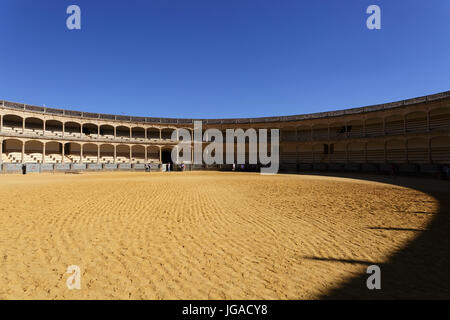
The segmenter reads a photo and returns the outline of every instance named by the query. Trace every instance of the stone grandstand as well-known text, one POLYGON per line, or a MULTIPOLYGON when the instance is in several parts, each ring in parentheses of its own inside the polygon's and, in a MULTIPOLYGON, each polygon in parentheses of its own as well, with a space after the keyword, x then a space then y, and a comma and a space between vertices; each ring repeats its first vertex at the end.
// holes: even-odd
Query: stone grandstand
MULTIPOLYGON (((439 174, 445 165, 450 165, 450 91, 437 94, 379 105, 312 114, 276 117, 237 119, 199 119, 203 124, 203 130, 214 128, 224 131, 228 129, 266 128, 280 130, 280 171, 294 172, 303 171, 353 171, 390 172, 395 169, 398 173, 413 174, 439 174)), ((15 172, 23 164, 31 164, 40 171, 82 169, 102 170, 129 169, 142 170, 145 164, 156 166, 170 162, 171 150, 178 142, 171 139, 173 133, 182 128, 192 131, 195 119, 150 118, 90 113, 28 105, 0 100, 0 147, 2 172, 15 172)), ((203 166, 191 166, 195 169, 225 169, 224 165, 203 166)))

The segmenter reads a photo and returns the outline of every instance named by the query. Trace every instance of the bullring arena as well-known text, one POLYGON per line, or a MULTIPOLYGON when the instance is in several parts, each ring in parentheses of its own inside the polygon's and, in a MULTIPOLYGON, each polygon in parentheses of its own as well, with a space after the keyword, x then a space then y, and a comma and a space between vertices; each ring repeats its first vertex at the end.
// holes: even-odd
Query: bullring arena
POLYGON ((231 172, 227 166, 197 166, 187 163, 191 170, 182 172, 160 172, 161 164, 170 162, 169 155, 176 142, 171 140, 172 132, 180 128, 193 129, 193 119, 144 118, 87 113, 27 105, 2 101, 0 109, 1 170, 0 181, 0 299, 293 299, 344 298, 450 298, 450 236, 450 183, 442 179, 450 160, 450 92, 433 95, 380 105, 316 114, 267 118, 203 120, 203 128, 259 128, 280 129, 280 175, 266 176, 251 172, 251 166, 244 166, 240 172, 231 172), (382 272, 382 291, 369 291, 365 285, 367 265, 378 264, 382 272), (79 265, 82 273, 82 290, 68 290, 66 286, 66 270, 69 265, 79 265), (143 171, 146 164, 152 164, 152 173, 143 171), (23 165, 33 174, 21 175, 23 165), (76 171, 83 174, 62 174, 76 171))

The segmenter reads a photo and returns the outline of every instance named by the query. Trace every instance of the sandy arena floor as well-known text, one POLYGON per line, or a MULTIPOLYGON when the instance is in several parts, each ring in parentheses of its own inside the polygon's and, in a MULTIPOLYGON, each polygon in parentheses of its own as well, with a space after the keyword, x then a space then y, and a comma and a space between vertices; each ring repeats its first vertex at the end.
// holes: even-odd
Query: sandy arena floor
POLYGON ((320 297, 350 277, 365 272, 367 265, 356 261, 384 262, 427 227, 439 205, 433 197, 415 190, 383 183, 352 179, 301 175, 262 176, 258 174, 209 172, 175 173, 86 173, 79 175, 50 174, 0 175, 0 299, 236 299, 299 299, 320 297), (82 290, 69 290, 66 286, 68 265, 79 265, 82 272, 82 290))

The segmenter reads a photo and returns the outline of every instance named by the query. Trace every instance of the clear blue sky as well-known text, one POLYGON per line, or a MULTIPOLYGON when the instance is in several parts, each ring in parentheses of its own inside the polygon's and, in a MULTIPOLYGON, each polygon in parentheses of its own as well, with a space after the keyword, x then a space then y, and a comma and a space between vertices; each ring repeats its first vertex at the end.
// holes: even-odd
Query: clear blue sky
POLYGON ((0 5, 0 99, 85 111, 144 116, 211 118, 301 114, 369 105, 450 90, 450 0, 208 0, 70 0, 1 0, 0 5), (72 32, 66 28, 66 8, 71 4, 79 5, 82 12, 82 30, 72 32), (374 3, 381 7, 382 29, 373 31, 366 29, 366 7, 374 3))

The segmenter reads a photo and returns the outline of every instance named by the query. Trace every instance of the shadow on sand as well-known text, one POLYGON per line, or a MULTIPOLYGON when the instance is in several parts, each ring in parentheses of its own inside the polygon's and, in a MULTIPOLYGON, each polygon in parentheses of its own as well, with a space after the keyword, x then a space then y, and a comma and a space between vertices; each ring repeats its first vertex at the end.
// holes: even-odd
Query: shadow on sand
MULTIPOLYGON (((348 279, 318 299, 450 299, 450 182, 421 178, 410 178, 406 177, 396 178, 383 176, 338 174, 328 174, 325 176, 332 176, 376 181, 414 189, 426 193, 439 201, 439 209, 425 230, 413 229, 391 228, 387 226, 379 229, 393 230, 393 232, 413 232, 417 235, 401 250, 393 254, 386 263, 378 263, 381 269, 381 290, 367 290, 366 281, 369 275, 364 273, 348 279)), ((366 265, 373 264, 369 261, 326 259, 330 261, 362 264, 366 265)), ((322 258, 308 257, 319 261, 322 258)))

